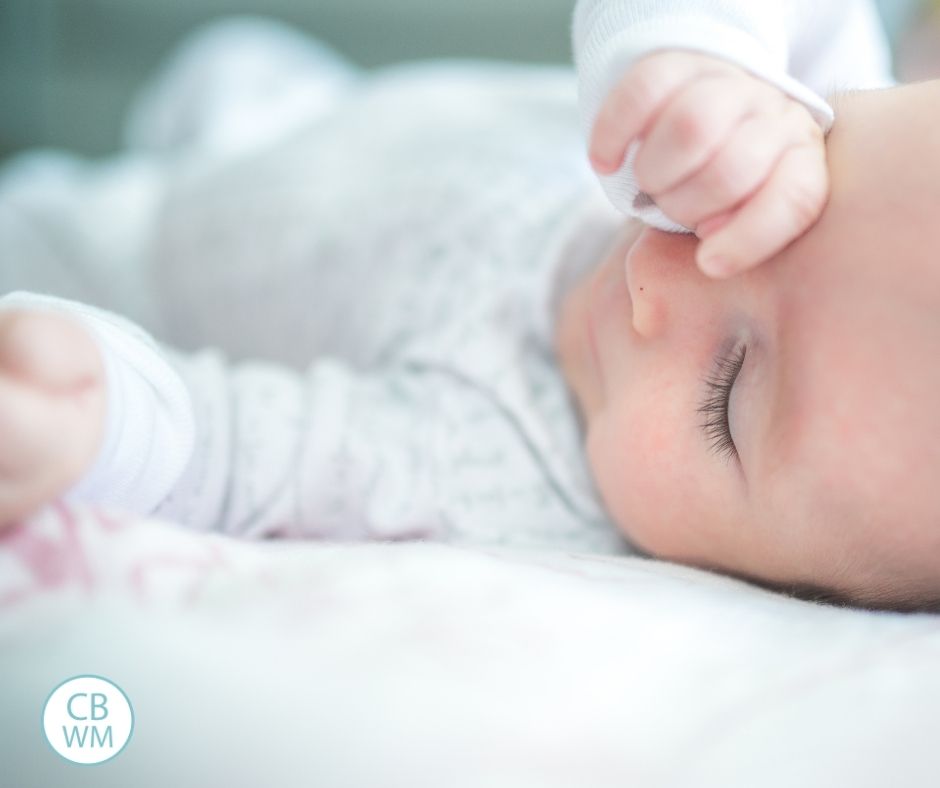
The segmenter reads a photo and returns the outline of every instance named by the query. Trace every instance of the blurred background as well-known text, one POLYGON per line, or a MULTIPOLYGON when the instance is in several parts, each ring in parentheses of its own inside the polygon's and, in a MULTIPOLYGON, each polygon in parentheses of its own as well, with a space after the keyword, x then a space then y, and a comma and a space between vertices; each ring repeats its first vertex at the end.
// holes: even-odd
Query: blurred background
MULTIPOLYGON (((404 59, 450 56, 498 58, 535 62, 566 62, 570 60, 569 29, 573 0, 0 0, 0 159, 24 147, 43 146, 63 147, 90 155, 104 154, 119 147, 120 121, 133 91, 178 40, 195 26, 224 15, 251 13, 279 18, 328 41, 359 64, 372 67, 404 59)), ((937 0, 881 0, 882 15, 896 45, 897 73, 904 79, 940 74, 940 15, 937 0)))

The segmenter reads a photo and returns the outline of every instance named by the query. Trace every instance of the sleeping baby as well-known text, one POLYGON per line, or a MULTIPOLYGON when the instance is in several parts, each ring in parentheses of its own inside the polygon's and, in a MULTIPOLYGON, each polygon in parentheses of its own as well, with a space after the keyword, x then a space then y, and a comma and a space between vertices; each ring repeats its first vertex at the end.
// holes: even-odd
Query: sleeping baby
POLYGON ((192 528, 257 538, 432 539, 467 544, 645 554, 721 571, 771 586, 876 607, 923 608, 940 598, 940 411, 940 269, 932 252, 940 243, 940 153, 933 133, 940 83, 853 92, 891 85, 886 48, 867 2, 713 2, 581 0, 573 26, 579 83, 564 69, 456 63, 399 66, 364 75, 320 46, 267 23, 227 23, 192 40, 136 104, 129 151, 103 165, 21 163, 0 181, 0 435, 0 522, 10 525, 55 498, 170 519, 192 528))

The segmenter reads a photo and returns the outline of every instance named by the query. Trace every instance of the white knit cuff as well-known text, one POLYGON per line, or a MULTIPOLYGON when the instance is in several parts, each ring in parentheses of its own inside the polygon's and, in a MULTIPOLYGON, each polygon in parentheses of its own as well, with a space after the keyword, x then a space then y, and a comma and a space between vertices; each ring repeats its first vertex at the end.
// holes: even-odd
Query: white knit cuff
MULTIPOLYGON (((740 29, 717 21, 706 16, 689 15, 685 16, 663 17, 637 23, 626 30, 612 34, 598 49, 585 54, 578 66, 582 71, 581 107, 586 129, 590 129, 605 97, 622 76, 637 59, 655 51, 674 49, 693 51, 721 58, 737 65, 778 88, 786 94, 804 105, 826 134, 834 121, 833 109, 825 100, 786 72, 786 52, 770 53, 759 39, 740 29)), ((635 143, 629 149, 623 164, 616 173, 599 178, 611 201, 618 209, 660 229, 673 232, 692 232, 687 228, 668 219, 648 196, 638 188, 632 170, 637 148, 635 143)))
POLYGON ((88 471, 63 497, 67 501, 108 505, 141 514, 150 514, 170 492, 183 471, 193 451, 195 424, 188 390, 173 368, 163 357, 151 336, 126 319, 101 309, 56 297, 16 291, 0 299, 0 308, 52 311, 73 317, 90 332, 102 356, 107 380, 106 421, 103 440, 96 459, 88 471))

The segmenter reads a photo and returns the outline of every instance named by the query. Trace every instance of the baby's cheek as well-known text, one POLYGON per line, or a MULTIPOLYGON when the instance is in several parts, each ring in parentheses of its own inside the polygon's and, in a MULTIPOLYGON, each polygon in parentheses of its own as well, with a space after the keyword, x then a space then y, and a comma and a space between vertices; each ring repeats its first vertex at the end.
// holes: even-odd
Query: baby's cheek
POLYGON ((588 432, 587 447, 588 458, 599 490, 610 515, 624 535, 639 548, 656 555, 669 555, 674 549, 668 520, 672 514, 669 499, 676 493, 670 470, 672 463, 672 443, 666 430, 648 420, 624 418, 607 410, 594 420, 588 432))

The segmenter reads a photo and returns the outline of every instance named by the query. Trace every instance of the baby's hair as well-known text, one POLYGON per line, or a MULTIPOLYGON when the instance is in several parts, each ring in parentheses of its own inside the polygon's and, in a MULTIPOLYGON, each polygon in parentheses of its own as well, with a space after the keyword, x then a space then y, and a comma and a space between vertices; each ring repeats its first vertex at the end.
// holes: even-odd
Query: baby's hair
POLYGON ((883 591, 877 591, 867 594, 863 597, 856 597, 829 587, 807 583, 773 584, 759 581, 757 585, 793 598, 815 603, 844 608, 854 608, 873 611, 888 611, 908 613, 940 613, 940 599, 933 596, 883 591))
POLYGON ((835 607, 887 612, 916 613, 940 613, 940 597, 934 592, 920 591, 910 587, 906 588, 885 586, 868 588, 855 594, 830 586, 805 582, 775 582, 758 577, 726 570, 718 570, 740 580, 772 592, 803 601, 835 607))

